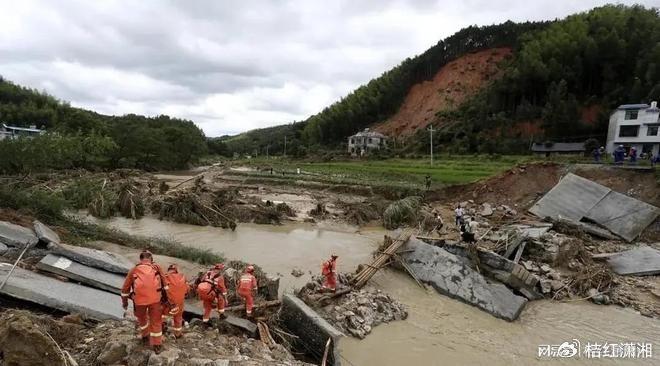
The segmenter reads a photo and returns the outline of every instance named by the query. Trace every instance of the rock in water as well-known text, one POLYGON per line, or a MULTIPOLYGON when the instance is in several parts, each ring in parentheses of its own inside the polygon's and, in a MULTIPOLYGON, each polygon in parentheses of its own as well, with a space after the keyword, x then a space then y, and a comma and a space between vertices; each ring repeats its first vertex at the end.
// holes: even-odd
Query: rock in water
POLYGON ((516 319, 519 315, 527 301, 524 297, 517 296, 503 284, 498 282, 490 282, 470 266, 470 260, 454 255, 441 248, 427 244, 415 238, 411 238, 405 247, 412 250, 402 254, 412 270, 420 280, 433 286, 438 292, 463 301, 479 308, 497 317, 511 321, 516 319))

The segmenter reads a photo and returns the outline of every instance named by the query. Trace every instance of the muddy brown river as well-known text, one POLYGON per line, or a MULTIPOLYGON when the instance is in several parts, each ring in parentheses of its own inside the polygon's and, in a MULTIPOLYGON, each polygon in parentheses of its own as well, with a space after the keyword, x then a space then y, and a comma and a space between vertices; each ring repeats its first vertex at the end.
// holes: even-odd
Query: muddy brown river
MULTIPOLYGON (((567 302, 536 301, 528 305, 516 322, 506 322, 470 306, 438 294, 433 289, 422 289, 405 274, 391 270, 383 270, 373 278, 372 283, 408 306, 410 315, 407 320, 378 326, 363 340, 347 337, 340 344, 344 365, 536 365, 598 365, 603 364, 660 365, 660 321, 642 316, 632 310, 609 306, 597 306, 585 301, 567 302), (556 345, 578 339, 582 348, 588 343, 624 343, 629 342, 652 343, 653 358, 640 359, 606 358, 537 358, 539 345, 556 345)), ((315 274, 319 272, 321 262, 333 251, 340 256, 340 270, 351 271, 359 264, 369 262, 373 251, 386 231, 376 228, 359 231, 331 228, 323 229, 310 224, 292 223, 280 226, 241 224, 235 232, 217 228, 171 223, 147 217, 137 221, 120 218, 102 221, 111 226, 133 234, 170 237, 188 245, 223 253, 229 258, 257 263, 270 273, 282 275, 281 290, 287 292, 305 283, 310 277, 309 271, 315 274), (290 275, 293 267, 301 268, 306 274, 298 279, 290 275)))

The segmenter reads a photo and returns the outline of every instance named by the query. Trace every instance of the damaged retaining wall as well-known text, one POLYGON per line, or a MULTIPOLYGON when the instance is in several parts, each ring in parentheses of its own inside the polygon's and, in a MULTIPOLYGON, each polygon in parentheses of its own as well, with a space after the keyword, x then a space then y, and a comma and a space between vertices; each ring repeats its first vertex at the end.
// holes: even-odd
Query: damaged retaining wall
POLYGON ((308 352, 321 360, 328 338, 332 338, 328 359, 328 365, 340 365, 340 356, 338 346, 339 339, 344 335, 293 294, 284 294, 282 301, 282 307, 280 311, 280 320, 287 329, 300 338, 302 345, 308 352))

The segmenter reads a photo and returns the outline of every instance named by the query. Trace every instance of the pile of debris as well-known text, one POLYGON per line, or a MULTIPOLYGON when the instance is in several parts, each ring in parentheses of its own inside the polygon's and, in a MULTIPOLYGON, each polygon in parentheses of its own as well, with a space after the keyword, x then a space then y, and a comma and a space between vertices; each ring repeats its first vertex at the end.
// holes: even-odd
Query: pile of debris
POLYGON ((135 327, 132 321, 124 320, 95 323, 84 321, 80 316, 70 315, 60 319, 19 310, 6 310, 0 314, 0 362, 9 365, 52 365, 56 366, 87 365, 166 365, 199 366, 223 365, 235 363, 243 365, 308 365, 296 360, 286 348, 279 344, 267 344, 260 340, 222 333, 216 328, 208 328, 197 325, 187 325, 183 338, 178 339, 168 336, 164 338, 164 351, 157 355, 149 347, 145 347, 135 336, 135 327))
POLYGON ((321 291, 322 277, 316 276, 299 291, 298 296, 321 315, 325 319, 336 328, 343 332, 358 338, 363 339, 372 331, 373 327, 396 320, 405 320, 408 315, 406 307, 397 300, 377 289, 371 288, 356 290, 347 290, 352 277, 343 274, 337 277, 340 285, 337 293, 345 293, 340 296, 324 295, 321 291))

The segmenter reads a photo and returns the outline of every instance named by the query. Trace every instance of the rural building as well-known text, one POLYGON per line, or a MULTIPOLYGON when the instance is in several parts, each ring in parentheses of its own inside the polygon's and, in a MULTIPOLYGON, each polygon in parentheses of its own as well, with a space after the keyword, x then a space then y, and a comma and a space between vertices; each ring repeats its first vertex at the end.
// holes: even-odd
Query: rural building
POLYGON ((20 137, 31 137, 42 134, 45 130, 38 129, 33 125, 28 128, 21 127, 9 126, 3 123, 0 127, 0 140, 7 138, 13 139, 20 137))
POLYGON ((581 142, 579 143, 561 143, 545 142, 543 143, 533 143, 531 149, 535 154, 549 156, 549 155, 564 154, 585 154, 585 144, 581 142))
POLYGON ((353 156, 363 156, 374 150, 378 150, 387 147, 388 137, 378 132, 371 131, 367 127, 365 130, 357 133, 348 138, 348 152, 353 156))
POLYGON ((609 124, 606 151, 611 154, 618 145, 623 145, 627 152, 631 147, 635 147, 639 153, 651 154, 654 156, 659 153, 660 145, 660 135, 659 131, 660 123, 660 110, 657 106, 657 102, 653 101, 650 105, 646 104, 631 104, 621 105, 611 114, 609 124))

